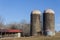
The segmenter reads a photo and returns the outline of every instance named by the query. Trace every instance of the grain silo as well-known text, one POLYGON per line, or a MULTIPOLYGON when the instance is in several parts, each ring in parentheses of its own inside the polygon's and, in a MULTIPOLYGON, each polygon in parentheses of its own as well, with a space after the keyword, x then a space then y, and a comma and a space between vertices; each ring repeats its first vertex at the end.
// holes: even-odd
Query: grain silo
POLYGON ((41 31, 40 26, 41 28, 40 21, 40 16, 41 12, 39 10, 35 10, 31 12, 31 23, 30 34, 33 36, 39 35, 40 33, 40 29, 41 31))
POLYGON ((43 16, 43 34, 46 35, 52 36, 55 35, 55 15, 53 10, 52 9, 48 9, 44 11, 43 16))

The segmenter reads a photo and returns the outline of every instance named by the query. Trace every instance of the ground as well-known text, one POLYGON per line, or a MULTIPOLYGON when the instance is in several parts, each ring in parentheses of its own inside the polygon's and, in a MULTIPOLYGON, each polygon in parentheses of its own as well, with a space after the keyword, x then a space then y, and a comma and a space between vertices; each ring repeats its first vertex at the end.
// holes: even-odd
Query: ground
POLYGON ((60 40, 60 33, 56 33, 56 35, 52 37, 48 37, 47 35, 47 37, 43 36, 36 36, 30 37, 26 37, 14 38, 10 37, 12 38, 7 37, 9 38, 5 37, 7 38, 0 38, 0 40, 60 40))

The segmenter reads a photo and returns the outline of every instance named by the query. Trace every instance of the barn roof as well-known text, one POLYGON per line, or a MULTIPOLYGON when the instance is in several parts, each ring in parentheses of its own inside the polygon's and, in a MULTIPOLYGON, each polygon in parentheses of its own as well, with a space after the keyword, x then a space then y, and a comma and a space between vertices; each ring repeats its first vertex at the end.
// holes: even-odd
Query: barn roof
POLYGON ((0 29, 0 32, 22 32, 22 30, 14 29, 0 29))

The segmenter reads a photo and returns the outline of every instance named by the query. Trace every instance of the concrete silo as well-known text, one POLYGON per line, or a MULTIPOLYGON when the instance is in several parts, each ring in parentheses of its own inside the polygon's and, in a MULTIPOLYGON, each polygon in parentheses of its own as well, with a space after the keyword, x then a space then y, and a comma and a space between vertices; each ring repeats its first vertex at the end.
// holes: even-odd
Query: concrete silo
POLYGON ((40 26, 41 28, 40 20, 40 16, 41 12, 38 10, 33 10, 31 13, 31 22, 30 33, 31 36, 35 36, 40 34, 40 29, 41 31, 40 26))
POLYGON ((44 11, 43 16, 43 34, 47 36, 49 36, 47 35, 51 36, 55 35, 55 15, 53 10, 52 9, 48 9, 44 11))

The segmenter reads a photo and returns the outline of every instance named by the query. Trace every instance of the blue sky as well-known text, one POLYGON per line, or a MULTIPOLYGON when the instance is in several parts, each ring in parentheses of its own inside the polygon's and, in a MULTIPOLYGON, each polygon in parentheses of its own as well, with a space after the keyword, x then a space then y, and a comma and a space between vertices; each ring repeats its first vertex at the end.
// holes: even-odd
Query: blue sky
POLYGON ((0 17, 1 15, 4 19, 5 23, 8 23, 6 24, 13 22, 20 22, 24 19, 28 22, 30 22, 30 17, 31 11, 37 9, 41 11, 43 13, 44 10, 48 8, 50 8, 54 10, 55 12, 55 28, 58 32, 60 29, 60 0, 0 0, 0 17))

